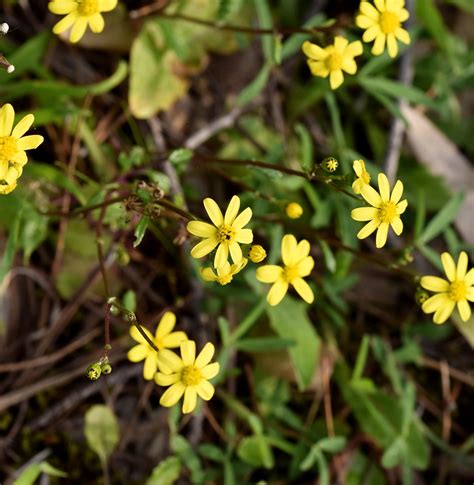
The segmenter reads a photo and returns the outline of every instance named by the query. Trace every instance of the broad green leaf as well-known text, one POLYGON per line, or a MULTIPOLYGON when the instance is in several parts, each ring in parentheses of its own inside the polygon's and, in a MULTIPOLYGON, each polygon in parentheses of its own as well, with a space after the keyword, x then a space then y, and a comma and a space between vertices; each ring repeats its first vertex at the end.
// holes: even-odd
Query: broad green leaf
POLYGON ((320 339, 307 315, 306 311, 308 307, 306 303, 295 300, 287 295, 283 301, 278 305, 274 307, 268 307, 267 310, 271 325, 275 332, 282 338, 297 342, 289 349, 289 353, 296 375, 299 388, 303 390, 309 385, 314 374, 319 359, 320 345, 320 339))
POLYGON ((386 449, 382 457, 381 463, 384 468, 392 468, 396 466, 402 462, 405 454, 406 453, 405 444, 402 437, 399 437, 386 449))
POLYGON ((133 243, 134 248, 138 246, 142 241, 150 222, 150 220, 149 216, 143 215, 140 220, 135 229, 134 233, 135 239, 133 243))
POLYGON ((209 443, 205 443, 200 445, 198 449, 199 453, 206 458, 219 463, 224 462, 226 458, 225 454, 220 447, 209 443))
POLYGON ((237 454, 241 460, 255 467, 263 467, 269 469, 273 468, 274 464, 274 459, 272 451, 264 436, 259 435, 249 437, 245 437, 241 440, 237 449, 237 454))
POLYGON ((417 245, 425 245, 433 239, 445 229, 455 218, 464 200, 465 193, 461 192, 454 195, 451 199, 440 211, 426 226, 419 237, 416 241, 417 245))
POLYGON ((181 148, 172 151, 169 157, 169 161, 174 165, 179 166, 187 162, 192 158, 194 154, 193 150, 192 150, 185 148, 181 148))
POLYGON ((283 349, 288 348, 294 345, 296 341, 277 337, 261 337, 259 338, 249 338, 240 340, 235 343, 235 347, 239 350, 247 352, 261 352, 274 351, 283 349))
POLYGON ((153 470, 150 476, 146 482, 146 485, 173 485, 178 479, 180 475, 182 466, 179 458, 174 456, 170 456, 164 460, 159 463, 153 470))
POLYGON ((136 294, 132 289, 128 289, 123 296, 122 301, 123 301, 123 305, 127 310, 131 312, 135 312, 137 307, 136 294))
POLYGON ((346 437, 342 436, 335 436, 333 437, 329 437, 321 439, 317 442, 317 446, 324 451, 330 453, 338 453, 343 450, 346 445, 347 441, 346 437))
POLYGON ((119 441, 119 425, 116 417, 114 413, 108 406, 102 405, 94 405, 86 412, 85 419, 84 433, 89 446, 99 457, 102 463, 106 463, 108 458, 119 441))

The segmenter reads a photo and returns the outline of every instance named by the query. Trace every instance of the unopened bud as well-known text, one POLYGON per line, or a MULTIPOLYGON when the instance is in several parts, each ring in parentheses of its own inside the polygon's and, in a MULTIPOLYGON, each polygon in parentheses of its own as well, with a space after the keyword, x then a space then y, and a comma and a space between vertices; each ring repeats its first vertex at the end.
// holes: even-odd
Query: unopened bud
POLYGON ((260 245, 252 245, 249 250, 248 253, 248 258, 254 263, 259 263, 265 259, 267 255, 267 254, 264 248, 260 245))
POLYGON ((417 290, 415 294, 415 299, 416 303, 420 306, 422 306, 424 302, 426 302, 430 296, 429 293, 424 290, 420 288, 420 289, 417 290))
POLYGON ((112 372, 112 367, 108 362, 101 364, 101 370, 102 374, 108 375, 109 374, 112 372))
POLYGON ((339 164, 337 160, 333 157, 328 157, 323 160, 321 164, 321 168, 326 171, 332 173, 336 171, 338 167, 339 164))
POLYGON ((98 380, 100 376, 102 371, 100 366, 99 363, 95 363, 88 366, 87 371, 87 377, 92 380, 98 380))
POLYGON ((289 218, 294 219, 298 219, 303 213, 303 209, 300 204, 299 204, 295 202, 290 202, 286 207, 286 213, 289 218))
POLYGON ((6 35, 8 33, 9 29, 9 25, 7 23, 4 23, 0 24, 0 33, 3 33, 1 34, 6 35))

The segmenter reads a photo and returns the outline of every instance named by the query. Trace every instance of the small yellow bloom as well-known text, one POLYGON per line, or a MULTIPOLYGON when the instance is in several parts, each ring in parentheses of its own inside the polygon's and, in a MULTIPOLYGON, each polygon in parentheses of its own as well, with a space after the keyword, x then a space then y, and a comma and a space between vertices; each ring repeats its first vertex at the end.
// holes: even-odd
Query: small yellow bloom
POLYGON ((69 40, 73 43, 78 42, 83 36, 89 24, 93 33, 99 33, 103 31, 105 23, 101 12, 107 12, 113 10, 117 5, 117 0, 53 0, 48 4, 48 8, 52 13, 66 16, 53 27, 53 33, 59 34, 72 27, 69 40))
POLYGON ((399 236, 403 230, 403 224, 401 220, 400 215, 405 211, 408 204, 406 199, 400 201, 403 193, 403 183, 399 180, 397 181, 390 196, 390 184, 385 174, 381 173, 378 176, 379 193, 369 185, 364 185, 361 190, 361 194, 366 201, 373 207, 365 207, 353 209, 351 215, 354 220, 359 221, 371 221, 361 229, 357 235, 358 239, 364 239, 377 230, 376 241, 376 247, 380 248, 385 245, 387 238, 389 226, 391 226, 394 231, 399 236))
POLYGON ((245 257, 239 263, 230 265, 230 264, 227 260, 222 267, 216 269, 217 273, 214 272, 212 268, 205 268, 201 270, 201 274, 202 278, 206 281, 215 281, 222 285, 226 285, 232 281, 234 275, 240 272, 246 265, 248 261, 245 257))
POLYGON ((303 209, 301 205, 296 202, 290 202, 286 207, 286 213, 289 218, 293 219, 297 219, 301 217, 303 213, 303 209))
MULTIPOLYGON (((143 376, 147 380, 152 380, 154 375, 157 371, 158 367, 158 358, 157 353, 148 343, 135 326, 130 327, 130 335, 138 344, 131 348, 127 355, 128 359, 132 362, 138 362, 144 360, 143 376)), ((141 327, 149 338, 161 352, 167 348, 175 348, 180 346, 181 342, 187 340, 187 336, 183 331, 172 332, 176 322, 176 316, 171 312, 166 312, 161 319, 158 326, 154 337, 148 329, 141 327)))
POLYGON ((345 38, 337 35, 334 40, 334 44, 323 48, 308 41, 304 42, 302 49, 306 56, 309 58, 307 62, 313 75, 325 78, 330 76, 330 85, 333 90, 337 89, 343 82, 343 70, 349 74, 355 74, 357 70, 357 66, 354 57, 362 54, 363 50, 362 43, 357 41, 351 43, 345 38))
POLYGON ((359 8, 360 12, 356 19, 357 26, 365 30, 362 38, 364 42, 370 42, 375 40, 372 50, 373 55, 377 56, 382 54, 385 48, 385 42, 387 45, 389 56, 394 59, 397 55, 398 51, 397 39, 403 43, 408 45, 410 41, 409 33, 401 27, 402 22, 406 21, 409 17, 409 12, 404 8, 405 4, 405 0, 374 0, 375 7, 370 3, 366 1, 362 1, 359 8))
POLYGON ((321 165, 323 169, 324 170, 331 173, 335 172, 337 169, 339 164, 337 160, 333 157, 328 157, 323 160, 323 161, 321 165))
POLYGON ((184 394, 184 399, 182 409, 183 414, 191 413, 196 407, 198 394, 203 399, 207 401, 211 399, 215 391, 213 385, 208 381, 219 373, 219 363, 210 363, 213 357, 215 350, 213 343, 207 343, 197 357, 195 357, 196 351, 195 342, 190 340, 181 343, 180 349, 181 353, 181 358, 173 352, 165 349, 159 354, 158 359, 159 371, 155 376, 155 382, 161 386, 171 386, 165 391, 160 400, 160 404, 166 407, 170 407, 176 404, 184 394))
POLYGON ((355 160, 353 163, 353 168, 358 178, 352 183, 352 188, 355 194, 360 194, 363 187, 370 184, 371 178, 365 167, 365 164, 363 160, 355 160))
POLYGON ((240 200, 238 196, 233 196, 228 206, 224 216, 217 204, 213 199, 209 198, 204 199, 204 206, 211 220, 214 225, 199 221, 192 221, 187 224, 187 229, 191 234, 205 239, 192 248, 191 252, 191 256, 198 259, 203 257, 213 251, 213 250, 218 245, 214 260, 214 267, 217 268, 223 267, 228 258, 229 252, 234 263, 240 263, 243 257, 242 251, 239 244, 250 244, 253 239, 253 234, 251 229, 244 229, 244 227, 250 220, 252 216, 252 210, 248 207, 238 215, 240 204, 240 200))
POLYGON ((252 245, 248 253, 248 258, 254 263, 259 263, 263 261, 266 258, 267 254, 264 248, 260 245, 252 245))
POLYGON ((284 266, 270 265, 266 265, 257 269, 256 278, 263 283, 274 283, 267 296, 267 300, 270 305, 274 306, 281 302, 287 292, 289 285, 292 285, 300 296, 308 303, 314 302, 314 294, 310 287, 303 278, 310 274, 314 266, 314 259, 309 255, 310 251, 310 245, 307 240, 303 240, 298 243, 295 237, 289 233, 283 237, 281 247, 282 258, 284 266))
POLYGON ((23 136, 29 129, 34 121, 34 114, 29 114, 22 118, 13 129, 15 113, 12 104, 4 104, 0 110, 0 194, 7 194, 14 190, 17 184, 17 180, 22 174, 23 167, 27 162, 26 150, 37 148, 44 140, 42 136, 36 135, 23 136))
POLYGON ((471 315, 471 309, 468 301, 474 302, 474 267, 467 271, 468 263, 468 256, 463 250, 458 257, 457 267, 452 257, 447 251, 441 255, 441 259, 447 280, 436 276, 426 276, 422 277, 420 283, 424 289, 438 293, 425 301, 422 305, 422 310, 426 313, 434 313, 433 321, 438 324, 444 323, 451 315, 456 305, 462 321, 467 321, 471 315))

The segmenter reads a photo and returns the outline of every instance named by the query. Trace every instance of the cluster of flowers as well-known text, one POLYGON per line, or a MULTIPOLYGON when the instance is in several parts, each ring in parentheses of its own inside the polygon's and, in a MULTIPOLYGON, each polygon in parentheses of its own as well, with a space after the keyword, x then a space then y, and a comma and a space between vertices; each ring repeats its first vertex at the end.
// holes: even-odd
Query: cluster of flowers
POLYGON ((158 350, 153 349, 135 326, 131 328, 130 335, 137 343, 128 353, 128 359, 133 362, 139 362, 144 360, 143 375, 146 380, 154 380, 159 386, 170 386, 163 394, 160 400, 160 404, 166 407, 174 406, 184 395, 182 410, 184 414, 191 413, 196 408, 198 396, 207 401, 211 399, 215 391, 214 386, 208 381, 219 374, 219 363, 215 362, 211 363, 215 350, 213 343, 207 343, 196 358, 196 346, 194 341, 189 340, 185 332, 181 331, 173 331, 176 323, 176 316, 171 312, 166 312, 161 319, 154 336, 145 328, 141 328, 158 350), (169 349, 179 347, 181 357, 169 349))
MULTIPOLYGON (((397 39, 408 45, 410 41, 409 33, 400 25, 409 18, 409 12, 404 8, 405 0, 374 0, 375 6, 367 1, 361 1, 359 8, 359 12, 355 20, 357 26, 365 30, 362 39, 365 43, 374 41, 372 54, 376 56, 383 54, 386 45, 390 57, 395 58, 398 52, 397 39)), ((329 76, 330 85, 333 90, 337 89, 344 81, 343 71, 349 74, 355 74, 358 66, 353 58, 363 53, 363 47, 360 41, 349 42, 345 37, 335 36, 333 44, 323 48, 308 41, 304 43, 302 47, 303 51, 308 58, 308 65, 313 75, 325 78, 329 76)))

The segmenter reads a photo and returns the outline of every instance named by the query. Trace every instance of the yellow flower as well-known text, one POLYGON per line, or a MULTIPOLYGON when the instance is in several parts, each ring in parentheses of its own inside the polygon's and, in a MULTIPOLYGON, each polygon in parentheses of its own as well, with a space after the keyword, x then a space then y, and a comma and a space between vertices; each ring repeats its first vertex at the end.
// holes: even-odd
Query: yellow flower
POLYGON ((295 202, 290 202, 286 207, 286 213, 289 218, 294 219, 298 219, 303 213, 303 209, 300 204, 299 204, 295 202))
POLYGON ((234 263, 239 263, 242 259, 243 255, 239 243, 244 244, 252 243, 253 237, 252 229, 244 229, 244 227, 250 220, 252 216, 252 210, 248 207, 237 216, 240 206, 240 200, 238 196, 233 196, 228 206, 224 216, 217 204, 213 199, 207 198, 203 201, 205 209, 214 225, 199 221, 192 221, 187 224, 187 229, 191 234, 205 239, 192 248, 191 252, 191 256, 198 259, 203 257, 213 251, 213 249, 218 245, 214 260, 214 268, 221 268, 228 259, 229 252, 234 263))
POLYGON ((376 56, 382 54, 387 42, 388 53, 391 58, 396 57, 398 50, 397 39, 408 45, 410 41, 409 33, 401 27, 401 23, 407 20, 409 16, 409 12, 404 8, 405 0, 374 0, 375 7, 370 3, 366 1, 362 1, 359 8, 360 12, 356 19, 357 26, 365 30, 362 38, 364 42, 370 42, 376 39, 371 52, 376 56))
POLYGON ((36 148, 43 142, 44 138, 39 135, 35 135, 23 136, 28 130, 34 122, 34 114, 29 114, 22 118, 13 129, 15 112, 12 104, 4 104, 0 110, 0 193, 6 194, 12 191, 16 186, 16 182, 22 173, 23 167, 27 162, 27 156, 25 151, 36 148))
POLYGON ((267 254, 264 248, 260 245, 252 245, 249 250, 248 254, 248 258, 254 263, 259 263, 263 261, 266 258, 267 254))
POLYGON ((67 15, 53 27, 53 33, 59 34, 72 27, 69 40, 73 43, 78 42, 83 36, 89 24, 93 33, 99 33, 103 31, 105 23, 101 12, 107 12, 113 10, 117 5, 117 0, 52 0, 48 5, 49 10, 54 14, 67 15))
POLYGON ((225 262, 223 266, 216 269, 217 275, 212 268, 206 268, 201 270, 201 274, 202 278, 206 281, 217 281, 221 285, 225 285, 231 282, 234 275, 240 272, 246 265, 248 261, 245 257, 239 263, 230 265, 228 261, 225 262))
POLYGON ((321 165, 323 169, 324 170, 331 173, 335 172, 337 169, 339 164, 337 160, 333 157, 328 157, 323 160, 323 161, 321 165))
POLYGON ((298 243, 295 237, 289 233, 283 237, 281 247, 282 258, 284 266, 270 265, 266 265, 257 269, 256 278, 263 283, 274 283, 267 296, 267 300, 270 305, 274 306, 281 302, 287 292, 289 285, 292 285, 300 296, 308 303, 312 303, 314 299, 313 293, 310 287, 303 278, 310 274, 314 266, 314 259, 309 255, 310 251, 310 245, 307 240, 303 240, 298 243))
POLYGON ((362 43, 357 41, 351 43, 345 38, 337 35, 334 40, 334 44, 324 48, 322 48, 308 41, 304 42, 302 47, 303 51, 308 58, 308 65, 313 75, 325 78, 329 75, 330 79, 330 85, 333 90, 337 89, 343 82, 343 70, 349 74, 355 74, 357 70, 357 66, 354 57, 362 54, 363 50, 362 43))
POLYGON ((362 189, 365 185, 369 185, 371 179, 369 174, 366 170, 364 160, 355 160, 353 163, 353 168, 358 178, 352 183, 352 188, 355 194, 361 194, 362 189))
POLYGON ((165 386, 171 386, 165 391, 160 400, 160 404, 166 407, 170 407, 176 404, 184 394, 184 399, 182 408, 182 412, 186 414, 191 412, 196 408, 198 394, 203 399, 207 401, 211 399, 215 391, 213 385, 208 381, 214 377, 219 373, 219 363, 210 363, 215 351, 213 343, 207 343, 197 357, 195 357, 196 351, 195 342, 190 340, 181 343, 180 349, 181 353, 181 358, 173 352, 168 350, 163 350, 158 357, 159 372, 155 375, 155 381, 158 385, 165 386))
POLYGON ((385 174, 381 173, 378 176, 379 195, 376 190, 369 185, 364 185, 361 191, 363 197, 372 207, 366 207, 353 209, 351 215, 354 220, 359 221, 371 221, 361 229, 357 235, 358 239, 363 239, 367 237, 377 229, 376 242, 376 247, 380 248, 385 245, 387 238, 389 226, 391 226, 394 231, 399 236, 403 230, 403 224, 401 220, 400 215, 405 211, 408 204, 406 199, 400 201, 403 191, 403 183, 399 180, 397 181, 390 196, 390 184, 385 174))
MULTIPOLYGON (((180 346, 181 342, 187 340, 187 336, 183 331, 172 332, 176 322, 176 316, 171 312, 166 312, 161 319, 158 326, 154 337, 147 328, 141 327, 149 338, 161 352, 167 348, 175 348, 180 346)), ((131 326, 130 335, 138 344, 128 351, 127 357, 132 362, 138 362, 144 360, 143 376, 147 380, 151 380, 157 371, 158 365, 158 360, 157 353, 148 343, 135 326, 131 326)))
POLYGON ((432 296, 422 304, 422 310, 426 313, 434 313, 433 321, 438 324, 444 323, 451 315, 456 305, 462 320, 467 321, 471 315, 471 309, 468 301, 474 302, 474 267, 467 271, 468 263, 468 257, 466 252, 462 251, 459 256, 457 266, 450 254, 446 252, 441 255, 441 259, 448 281, 442 278, 434 276, 426 276, 422 277, 420 283, 424 289, 438 293, 432 296))

